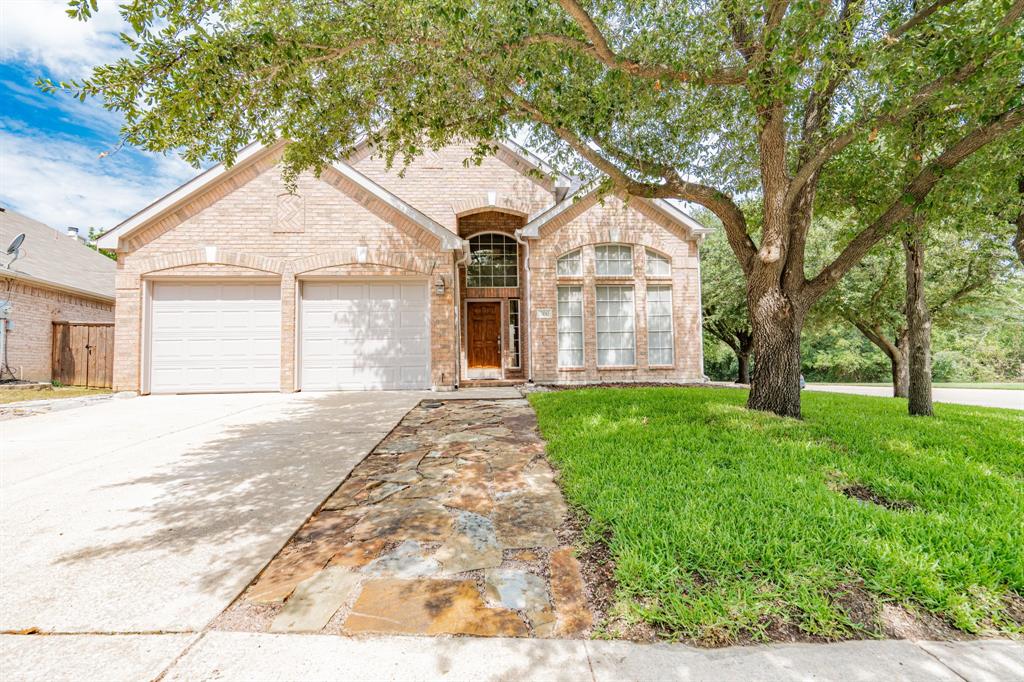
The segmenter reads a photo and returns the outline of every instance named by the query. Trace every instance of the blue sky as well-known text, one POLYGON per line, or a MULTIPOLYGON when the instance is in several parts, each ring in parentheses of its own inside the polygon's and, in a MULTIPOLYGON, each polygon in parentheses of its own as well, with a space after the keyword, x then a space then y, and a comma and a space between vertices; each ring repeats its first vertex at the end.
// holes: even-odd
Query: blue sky
POLYGON ((94 20, 83 23, 66 16, 64 0, 0 0, 0 204, 61 230, 69 226, 108 229, 198 173, 179 158, 125 148, 102 158, 117 142, 121 119, 94 101, 81 102, 66 95, 47 95, 33 86, 39 76, 63 80, 85 77, 92 66, 120 57, 126 50, 116 38, 123 26, 114 1, 100 0, 100 12, 94 20))

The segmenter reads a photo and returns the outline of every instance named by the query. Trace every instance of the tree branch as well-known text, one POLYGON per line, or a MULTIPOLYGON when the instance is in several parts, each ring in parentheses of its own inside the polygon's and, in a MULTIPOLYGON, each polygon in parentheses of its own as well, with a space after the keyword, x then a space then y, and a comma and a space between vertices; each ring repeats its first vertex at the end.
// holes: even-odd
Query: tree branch
POLYGON ((901 223, 910 217, 947 171, 952 169, 981 148, 1008 133, 1024 123, 1024 106, 1019 106, 1005 112, 988 123, 972 131, 948 147, 933 161, 921 170, 905 188, 903 194, 886 209, 873 223, 856 235, 840 254, 811 281, 804 290, 807 305, 811 304, 827 291, 867 254, 872 247, 889 234, 901 223))
POLYGON ((893 41, 898 39, 903 35, 918 25, 926 20, 933 14, 940 9, 955 2, 960 2, 963 0, 937 0, 934 3, 920 10, 906 21, 902 24, 886 35, 887 41, 893 41))
POLYGON ((751 260, 756 254, 756 248, 748 233, 745 216, 733 200, 727 194, 709 186, 684 180, 674 168, 662 184, 638 181, 571 130, 555 122, 535 105, 513 91, 506 88, 507 93, 518 108, 533 120, 547 127, 584 159, 609 178, 615 188, 642 198, 672 198, 697 203, 709 209, 721 220, 728 240, 745 274, 749 273, 752 266, 751 260))
MULTIPOLYGON (((938 77, 913 93, 905 103, 892 112, 871 114, 849 124, 844 131, 827 142, 812 156, 803 162, 794 176, 786 198, 786 205, 791 207, 803 185, 811 180, 824 165, 857 139, 860 134, 875 128, 896 123, 906 118, 941 92, 944 87, 961 83, 969 78, 985 65, 992 55, 988 54, 979 61, 962 65, 952 73, 938 77)), ((1024 0, 1017 0, 997 24, 997 30, 1002 30, 1010 26, 1024 14, 1024 0)), ((940 8, 936 7, 933 11, 917 20, 918 24, 940 8)))
POLYGON ((576 0, 558 0, 561 7, 571 17, 587 38, 588 42, 556 34, 543 34, 526 38, 521 44, 553 43, 576 49, 591 56, 608 67, 643 78, 672 80, 709 85, 741 85, 746 79, 745 69, 734 67, 720 67, 704 75, 690 70, 673 68, 668 66, 646 64, 625 58, 615 52, 588 12, 576 0))
POLYGON ((1020 261, 1024 266, 1024 174, 1021 174, 1018 179, 1018 191, 1021 203, 1019 211, 1014 222, 1016 226, 1016 232, 1013 240, 1013 244, 1020 261))

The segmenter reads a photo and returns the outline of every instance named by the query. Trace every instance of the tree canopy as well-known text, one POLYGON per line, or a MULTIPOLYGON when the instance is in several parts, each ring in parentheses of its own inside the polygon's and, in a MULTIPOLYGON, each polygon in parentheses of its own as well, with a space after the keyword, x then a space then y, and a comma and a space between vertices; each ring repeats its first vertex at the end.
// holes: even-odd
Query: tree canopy
MULTIPOLYGON (((799 417, 799 337, 806 311, 875 246, 907 221, 977 151, 1001 139, 1003 153, 1021 155, 1024 117, 1024 0, 686 0, 663 2, 472 0, 135 0, 120 7, 133 32, 122 37, 133 54, 113 64, 100 65, 85 82, 62 84, 80 96, 96 96, 125 115, 124 142, 157 151, 180 150, 192 162, 210 159, 231 162, 238 148, 253 140, 289 139, 285 160, 291 172, 319 167, 346 154, 359 138, 367 138, 387 159, 403 161, 459 138, 477 141, 476 155, 487 154, 490 140, 518 134, 560 166, 599 176, 604 190, 700 203, 718 217, 746 282, 757 364, 749 406, 799 417), (806 272, 806 240, 814 211, 854 203, 858 210, 842 250, 816 271, 806 272), (761 230, 756 238, 742 200, 756 199, 761 230)), ((85 20, 97 9, 96 0, 71 0, 71 14, 85 20)))

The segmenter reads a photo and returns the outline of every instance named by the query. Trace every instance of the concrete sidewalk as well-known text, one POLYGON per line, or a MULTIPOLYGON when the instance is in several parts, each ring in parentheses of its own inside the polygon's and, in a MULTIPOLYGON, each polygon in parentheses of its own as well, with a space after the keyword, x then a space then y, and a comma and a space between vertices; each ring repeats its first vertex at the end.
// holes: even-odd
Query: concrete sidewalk
MULTIPOLYGON (((1024 410, 1024 391, 1005 389, 989 389, 933 387, 933 402, 1024 410)), ((827 384, 807 384, 807 390, 892 398, 892 388, 887 386, 874 386, 827 384)))
POLYGON ((35 628, 44 632, 198 632, 223 611, 349 472, 417 402, 432 394, 420 392, 357 394, 255 394, 164 396, 108 401, 85 408, 0 421, 0 632, 35 628))
POLYGON ((272 634, 212 631, 201 635, 100 635, 0 636, 0 673, 6 679, 25 681, 92 680, 150 680, 158 677, 165 682, 188 680, 248 681, 339 680, 524 680, 608 682, 662 680, 850 680, 999 682, 1024 679, 1024 645, 1003 640, 960 642, 862 641, 833 644, 796 644, 708 649, 666 644, 649 645, 606 641, 401 637, 357 639, 326 635, 272 634))

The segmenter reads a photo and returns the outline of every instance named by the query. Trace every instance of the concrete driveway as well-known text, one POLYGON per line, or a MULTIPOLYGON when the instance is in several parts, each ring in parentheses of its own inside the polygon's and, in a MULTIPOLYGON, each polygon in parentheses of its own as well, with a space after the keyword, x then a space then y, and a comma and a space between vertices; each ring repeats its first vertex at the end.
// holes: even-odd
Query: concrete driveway
POLYGON ((35 629, 45 632, 188 632, 200 630, 233 600, 346 475, 424 395, 422 392, 160 396, 112 401, 75 410, 0 422, 0 505, 2 569, 0 573, 0 631, 35 629))
MULTIPOLYGON (((934 387, 933 392, 933 402, 1024 410, 1024 391, 1005 389, 975 389, 934 387)), ((807 390, 843 393, 884 397, 892 397, 892 391, 891 387, 876 386, 807 384, 807 390)))

